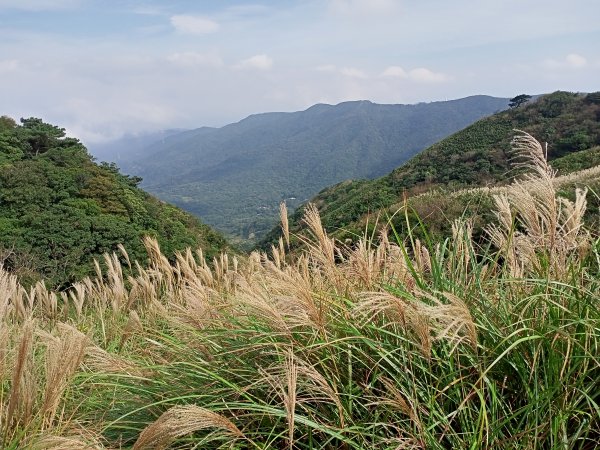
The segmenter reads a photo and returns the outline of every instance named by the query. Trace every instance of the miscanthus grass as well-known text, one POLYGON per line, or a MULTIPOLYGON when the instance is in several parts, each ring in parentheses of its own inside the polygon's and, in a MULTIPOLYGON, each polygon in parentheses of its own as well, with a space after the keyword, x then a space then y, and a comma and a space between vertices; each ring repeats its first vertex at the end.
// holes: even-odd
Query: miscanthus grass
POLYGON ((150 258, 145 266, 129 260, 124 248, 97 264, 98 276, 75 285, 69 292, 51 293, 41 283, 26 291, 12 275, 0 270, 0 447, 11 449, 218 449, 593 449, 600 440, 600 240, 582 221, 586 206, 586 190, 579 190, 573 202, 556 196, 554 173, 544 160, 540 145, 528 135, 518 133, 514 143, 518 163, 530 172, 496 196, 497 222, 488 226, 488 245, 484 249, 474 244, 469 220, 455 221, 451 240, 432 242, 423 223, 407 225, 422 228, 417 235, 399 236, 392 229, 378 237, 368 236, 350 248, 332 240, 321 225, 317 209, 307 207, 305 252, 288 256, 287 210, 282 207, 284 237, 269 255, 254 253, 245 258, 223 255, 208 264, 201 251, 184 251, 173 261, 166 260, 154 240, 145 240, 150 258), (122 265, 131 266, 135 275, 124 279, 122 265))

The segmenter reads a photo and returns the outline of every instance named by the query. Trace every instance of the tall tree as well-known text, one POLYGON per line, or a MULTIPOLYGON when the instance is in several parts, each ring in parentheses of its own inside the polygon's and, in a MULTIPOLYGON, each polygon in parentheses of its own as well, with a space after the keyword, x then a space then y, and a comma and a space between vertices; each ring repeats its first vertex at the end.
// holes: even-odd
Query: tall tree
POLYGON ((529 95, 525 94, 521 94, 511 99, 509 105, 510 108, 516 108, 529 101, 532 97, 529 95))

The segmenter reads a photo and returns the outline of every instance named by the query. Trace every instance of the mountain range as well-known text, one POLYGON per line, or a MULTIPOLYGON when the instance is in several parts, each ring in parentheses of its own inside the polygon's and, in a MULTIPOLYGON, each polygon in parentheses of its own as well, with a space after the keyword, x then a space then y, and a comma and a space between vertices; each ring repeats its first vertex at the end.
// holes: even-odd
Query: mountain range
POLYGON ((142 149, 137 149, 129 154, 119 151, 118 162, 123 172, 143 177, 142 187, 162 199, 171 202, 201 218, 243 246, 250 246, 262 238, 276 223, 279 203, 284 199, 292 210, 326 187, 350 178, 372 178, 383 175, 432 144, 483 117, 506 108, 509 100, 485 96, 473 96, 457 100, 409 105, 384 105, 363 101, 346 102, 336 105, 317 104, 304 111, 289 113, 269 113, 253 115, 239 122, 219 128, 203 128, 162 136, 159 141, 142 149))
MULTIPOLYGON (((558 91, 551 94, 541 96, 525 105, 488 116, 434 144, 383 177, 370 180, 346 180, 323 190, 309 201, 318 208, 324 226, 338 239, 355 239, 374 226, 375 222, 385 223, 389 217, 396 217, 392 222, 400 231, 404 219, 396 214, 403 204, 407 203, 416 224, 417 218, 426 222, 429 229, 448 236, 452 219, 465 214, 474 218, 480 223, 489 223, 494 217, 480 218, 492 210, 491 198, 487 195, 471 195, 473 191, 465 191, 465 195, 449 195, 467 188, 498 186, 509 182, 519 173, 510 169, 512 159, 511 142, 518 129, 527 132, 546 145, 547 157, 560 176, 600 165, 600 93, 580 94, 558 91)), ((290 227, 294 233, 301 233, 303 210, 301 206, 290 219, 290 227)), ((280 229, 276 226, 259 245, 266 250, 280 236, 280 229)), ((590 196, 588 211, 597 216, 589 218, 593 222, 597 221, 598 196, 590 196)), ((593 185, 600 185, 600 178, 593 185)))

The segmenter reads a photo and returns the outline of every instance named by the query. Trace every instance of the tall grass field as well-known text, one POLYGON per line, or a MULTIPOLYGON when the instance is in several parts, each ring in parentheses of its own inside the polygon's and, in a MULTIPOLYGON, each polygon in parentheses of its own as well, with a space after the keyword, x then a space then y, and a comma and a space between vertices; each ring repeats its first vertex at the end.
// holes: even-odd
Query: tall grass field
POLYGON ((303 251, 290 254, 286 207, 282 205, 282 238, 269 254, 225 255, 206 262, 201 250, 190 249, 169 262, 154 240, 146 239, 149 262, 129 261, 125 246, 97 263, 97 277, 84 279, 65 292, 50 292, 42 282, 26 290, 10 273, 0 270, 0 449, 532 449, 594 449, 600 445, 600 245, 599 232, 583 224, 587 196, 597 195, 580 186, 571 201, 559 196, 541 144, 522 132, 514 138, 515 163, 528 173, 494 195, 496 221, 487 225, 484 242, 474 242, 469 218, 454 221, 452 237, 437 243, 428 238, 426 222, 409 223, 406 236, 389 229, 345 245, 330 238, 322 226, 316 208, 307 208, 303 251))

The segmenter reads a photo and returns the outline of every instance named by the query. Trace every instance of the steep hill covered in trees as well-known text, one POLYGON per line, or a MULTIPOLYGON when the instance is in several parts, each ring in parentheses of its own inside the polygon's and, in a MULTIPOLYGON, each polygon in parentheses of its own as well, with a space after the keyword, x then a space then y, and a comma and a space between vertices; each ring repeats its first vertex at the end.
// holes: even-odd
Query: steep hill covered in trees
MULTIPOLYGON (((526 104, 482 119, 433 145, 387 175, 373 180, 348 180, 325 189, 311 200, 319 209, 324 226, 339 237, 350 238, 362 233, 367 222, 373 223, 378 214, 393 214, 402 202, 425 192, 440 190, 439 194, 410 204, 433 228, 449 226, 449 219, 477 205, 465 201, 459 203, 447 196, 447 192, 469 187, 488 186, 505 183, 517 174, 510 167, 510 143, 515 129, 524 130, 547 144, 548 158, 561 174, 591 167, 600 163, 597 147, 600 143, 600 95, 596 93, 584 95, 558 91, 526 104)), ((291 219, 291 229, 300 230, 303 207, 291 219)), ((261 245, 266 248, 280 233, 275 227, 261 245)), ((489 210, 490 204, 478 205, 482 211, 489 210)))
POLYGON ((5 116, 0 119, 0 263, 4 268, 19 274, 24 282, 32 282, 41 277, 52 286, 64 286, 93 272, 93 258, 99 258, 103 253, 116 251, 118 244, 125 244, 132 258, 144 261, 146 256, 141 237, 147 235, 156 236, 168 255, 177 249, 201 246, 210 256, 225 247, 224 238, 192 216, 175 207, 158 200, 137 187, 140 179, 121 175, 116 166, 108 164, 96 165, 80 141, 65 136, 64 130, 34 118, 24 119, 19 126, 11 119, 5 116))

